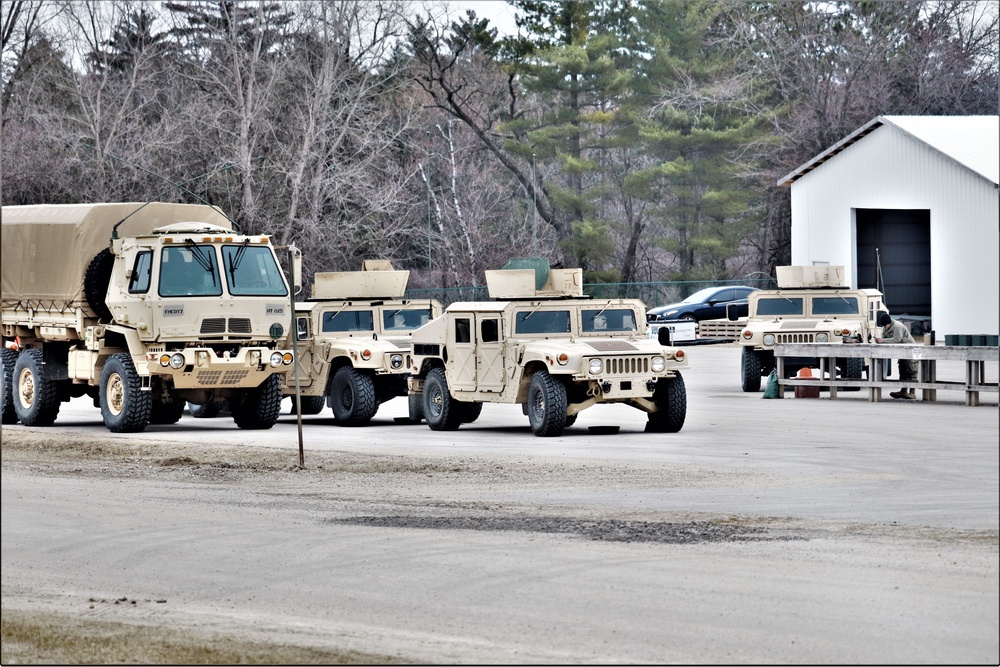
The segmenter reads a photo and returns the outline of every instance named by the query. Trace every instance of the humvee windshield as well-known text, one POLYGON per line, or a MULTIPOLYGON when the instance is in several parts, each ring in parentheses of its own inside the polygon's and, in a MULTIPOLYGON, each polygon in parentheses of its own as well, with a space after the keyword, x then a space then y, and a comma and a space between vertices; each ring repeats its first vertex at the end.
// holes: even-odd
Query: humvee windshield
POLYGON ((221 296, 222 290, 215 254, 215 248, 210 245, 198 245, 192 243, 186 246, 168 246, 163 248, 161 255, 160 274, 158 291, 161 296, 221 296))
POLYGON ((569 311, 540 310, 521 311, 516 313, 515 320, 515 334, 570 333, 570 315, 569 311))
POLYGON ((633 332, 637 329, 634 311, 630 309, 586 309, 581 311, 583 333, 620 332, 633 332))
POLYGON ((778 298, 762 298, 757 301, 756 315, 764 315, 803 315, 803 299, 800 297, 780 297, 778 298))
POLYGON ((836 296, 837 297, 813 297, 812 302, 812 313, 815 315, 824 315, 859 314, 857 298, 836 296))
POLYGON ((430 308, 410 308, 406 309, 388 309, 383 311, 383 331, 408 331, 418 328, 429 321, 431 317, 431 313, 430 308))
POLYGON ((374 331, 372 310, 364 310, 362 311, 354 311, 324 312, 322 318, 322 332, 331 332, 374 331))
POLYGON ((245 244, 223 246, 222 253, 224 266, 230 293, 235 296, 287 296, 287 290, 279 268, 269 247, 257 246, 251 247, 245 244))

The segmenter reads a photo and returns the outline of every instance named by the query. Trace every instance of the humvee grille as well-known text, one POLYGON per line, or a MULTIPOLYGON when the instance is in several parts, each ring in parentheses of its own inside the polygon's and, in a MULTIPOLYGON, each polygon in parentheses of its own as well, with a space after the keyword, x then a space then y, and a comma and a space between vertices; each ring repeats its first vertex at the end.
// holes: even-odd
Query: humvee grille
POLYGON ((815 333, 782 333, 776 334, 776 343, 780 344, 789 343, 810 343, 815 342, 815 333))
POLYGON ((629 376, 639 374, 645 374, 649 372, 649 359, 646 357, 623 357, 613 356, 603 358, 604 370, 604 375, 619 376, 629 376))

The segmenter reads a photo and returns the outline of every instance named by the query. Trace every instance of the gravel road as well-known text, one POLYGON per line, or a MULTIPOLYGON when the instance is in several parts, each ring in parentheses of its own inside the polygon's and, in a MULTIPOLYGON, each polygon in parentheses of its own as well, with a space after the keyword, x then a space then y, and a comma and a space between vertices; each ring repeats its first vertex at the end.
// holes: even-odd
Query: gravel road
MULTIPOLYGON (((960 392, 939 393, 940 403, 867 402, 861 392, 830 398, 769 400, 739 391, 739 348, 717 345, 690 347, 687 423, 679 434, 645 434, 643 413, 623 406, 591 408, 561 438, 534 438, 519 407, 487 405, 478 421, 449 434, 403 423, 405 400, 388 402, 367 428, 338 428, 328 413, 303 419, 304 468, 300 468, 297 420, 288 414, 269 432, 239 431, 229 419, 193 419, 131 435, 110 434, 86 398, 65 404, 54 428, 2 427, 2 662, 300 663, 601 664, 623 663, 990 664, 1000 663, 999 412, 995 393, 969 408, 960 392)), ((939 378, 961 371, 939 366, 939 378)))

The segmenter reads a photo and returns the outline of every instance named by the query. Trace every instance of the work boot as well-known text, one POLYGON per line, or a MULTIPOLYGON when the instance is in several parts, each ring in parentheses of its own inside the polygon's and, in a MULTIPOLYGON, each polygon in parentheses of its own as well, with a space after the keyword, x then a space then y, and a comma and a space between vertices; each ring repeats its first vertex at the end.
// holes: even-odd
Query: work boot
POLYGON ((903 389, 899 391, 890 392, 890 397, 897 399, 915 399, 915 394, 913 389, 903 389))

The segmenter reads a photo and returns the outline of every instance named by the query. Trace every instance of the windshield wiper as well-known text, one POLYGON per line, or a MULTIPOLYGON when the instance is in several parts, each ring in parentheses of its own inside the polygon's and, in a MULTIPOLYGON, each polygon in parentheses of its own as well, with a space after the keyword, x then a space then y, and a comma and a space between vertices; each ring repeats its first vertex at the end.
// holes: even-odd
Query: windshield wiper
POLYGON ((185 240, 185 244, 189 249, 193 257, 206 272, 214 273, 214 265, 211 258, 211 253, 207 253, 203 248, 195 243, 192 239, 189 238, 185 240))
POLYGON ((235 255, 236 256, 230 255, 229 262, 229 271, 232 283, 235 284, 236 282, 235 272, 239 267, 246 249, 250 243, 250 239, 248 237, 238 248, 235 255))

